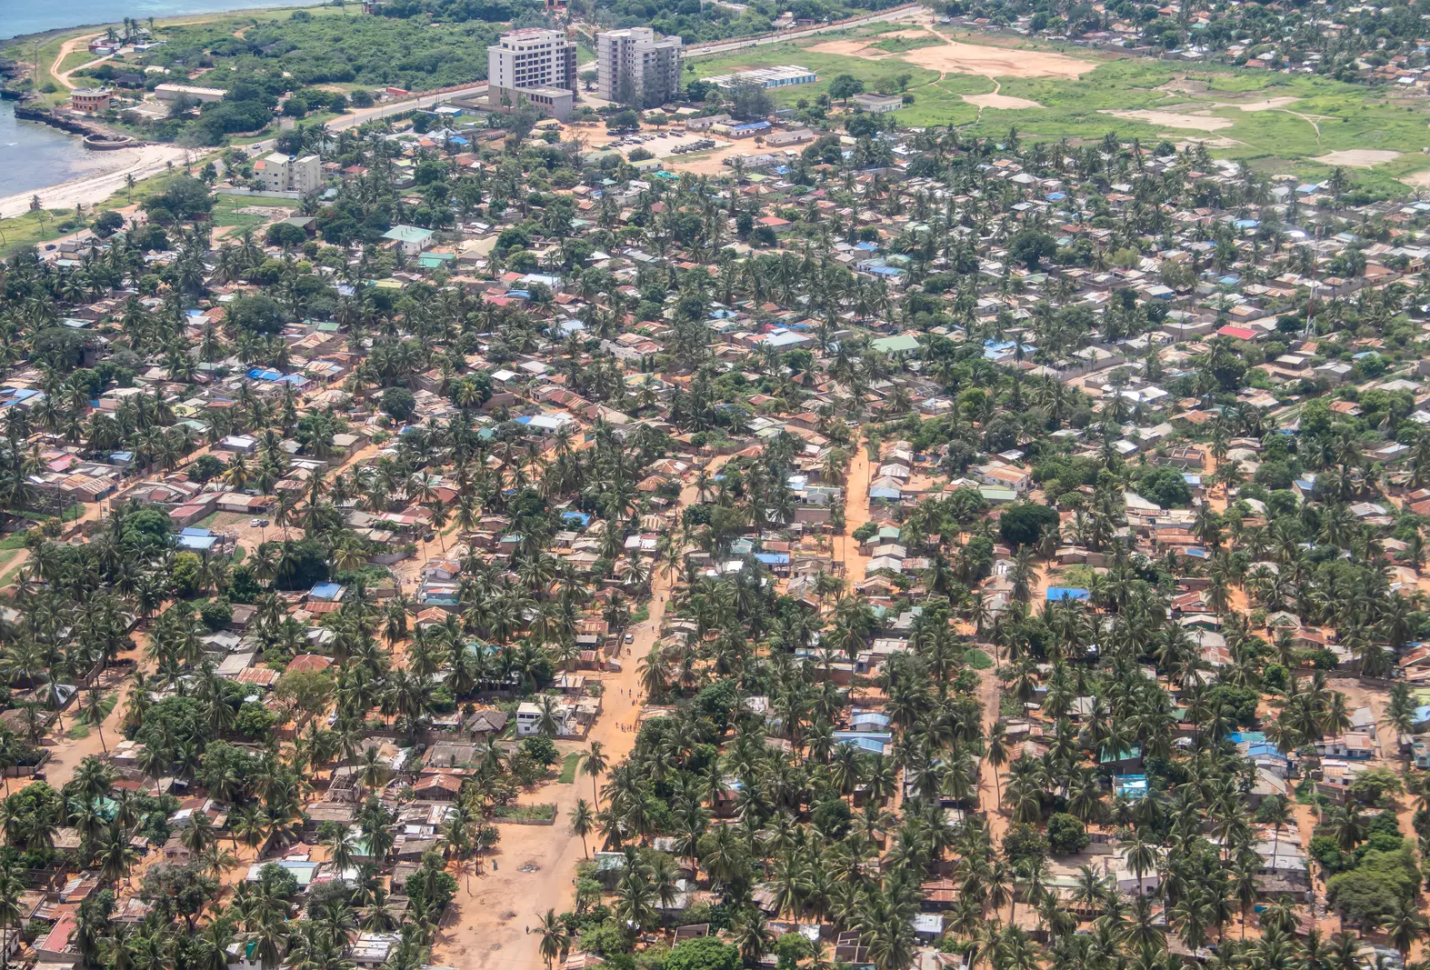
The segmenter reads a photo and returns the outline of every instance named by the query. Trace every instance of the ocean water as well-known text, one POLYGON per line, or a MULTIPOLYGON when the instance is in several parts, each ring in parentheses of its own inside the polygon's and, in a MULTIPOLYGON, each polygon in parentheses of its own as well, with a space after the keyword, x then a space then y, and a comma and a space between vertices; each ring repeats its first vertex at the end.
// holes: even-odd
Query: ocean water
POLYGON ((64 28, 122 22, 126 16, 143 21, 149 16, 158 17, 229 11, 269 6, 293 6, 308 5, 318 0, 70 0, 66 3, 31 3, 24 0, 0 0, 0 39, 64 28))
MULTIPOLYGON (((295 6, 311 4, 317 0, 71 0, 67 3, 36 3, 23 0, 0 0, 0 39, 72 27, 121 22, 127 16, 143 21, 147 18, 239 10, 269 6, 295 6)), ((41 124, 16 120, 11 102, 0 101, 0 197, 39 190, 80 176, 93 167, 96 160, 87 156, 79 138, 41 124)))
POLYGON ((79 138, 48 126, 15 119, 12 102, 0 101, 0 197, 29 192, 66 181, 82 174, 93 165, 79 138))

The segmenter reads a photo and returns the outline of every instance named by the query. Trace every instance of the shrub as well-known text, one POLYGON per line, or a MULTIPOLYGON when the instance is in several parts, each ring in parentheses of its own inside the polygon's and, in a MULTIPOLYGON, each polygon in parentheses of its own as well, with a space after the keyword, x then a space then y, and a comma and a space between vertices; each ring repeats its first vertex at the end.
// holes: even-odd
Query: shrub
POLYGON ((1059 516, 1055 509, 1048 506, 1025 502, 1011 506, 1005 510, 999 520, 1000 535, 1006 544, 1015 548, 1025 544, 1035 544, 1043 531, 1058 526, 1059 516))
POLYGON ((385 390, 382 394, 380 404, 383 411, 398 422, 405 422, 413 413, 415 409, 415 398, 410 390, 400 387, 393 387, 385 390))
POLYGON ((665 962, 665 970, 740 970, 742 965, 739 952, 735 947, 724 943, 714 937, 704 937, 683 941, 674 947, 665 962))
POLYGON ((1050 817, 1047 830, 1048 841, 1052 851, 1058 854, 1070 854, 1078 852, 1090 843, 1090 838, 1081 822, 1073 816, 1065 813, 1056 813, 1050 817))
POLYGON ((233 612, 232 607, 227 599, 221 598, 216 598, 205 603, 200 610, 203 623, 211 630, 218 630, 224 627, 232 620, 233 612))

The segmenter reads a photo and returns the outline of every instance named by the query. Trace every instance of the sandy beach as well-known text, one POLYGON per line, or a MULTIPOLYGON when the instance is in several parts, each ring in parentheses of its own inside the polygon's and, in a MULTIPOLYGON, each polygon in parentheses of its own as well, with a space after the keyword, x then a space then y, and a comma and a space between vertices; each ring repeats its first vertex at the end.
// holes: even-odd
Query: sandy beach
POLYGON ((0 198, 0 218, 13 218, 29 211, 32 197, 37 193, 45 209, 66 209, 81 205, 89 207, 104 201, 125 188, 127 176, 140 180, 161 173, 172 163, 177 166, 184 163, 186 153, 184 149, 166 145, 146 145, 110 152, 93 152, 95 171, 47 188, 0 198))

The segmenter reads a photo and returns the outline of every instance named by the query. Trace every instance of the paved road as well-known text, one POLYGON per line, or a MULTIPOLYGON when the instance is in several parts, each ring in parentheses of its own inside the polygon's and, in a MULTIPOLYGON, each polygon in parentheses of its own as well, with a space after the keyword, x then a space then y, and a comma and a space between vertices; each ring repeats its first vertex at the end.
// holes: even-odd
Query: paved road
MULTIPOLYGON (((355 127, 367 122, 399 114, 416 109, 430 107, 449 101, 454 98, 486 94, 487 84, 482 82, 476 84, 440 93, 431 94, 382 104, 368 109, 355 110, 327 122, 325 126, 328 131, 340 131, 355 127)), ((276 146, 276 139, 266 139, 246 146, 250 151, 270 151, 276 146)))
POLYGON ((887 10, 837 24, 790 31, 776 35, 762 35, 756 38, 736 40, 694 47, 686 47, 685 58, 728 53, 733 51, 760 46, 785 43, 813 35, 846 30, 866 24, 917 18, 927 8, 913 7, 899 10, 887 10))

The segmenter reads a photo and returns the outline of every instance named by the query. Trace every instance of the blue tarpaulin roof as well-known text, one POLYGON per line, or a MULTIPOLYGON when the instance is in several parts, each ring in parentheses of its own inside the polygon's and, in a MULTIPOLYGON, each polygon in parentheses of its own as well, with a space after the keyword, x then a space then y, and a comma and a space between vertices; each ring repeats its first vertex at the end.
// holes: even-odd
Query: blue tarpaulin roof
POLYGON ((1090 600, 1090 590, 1079 588, 1051 587, 1046 590, 1046 600, 1052 602, 1067 600, 1090 600))

